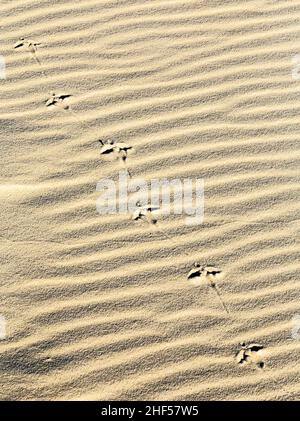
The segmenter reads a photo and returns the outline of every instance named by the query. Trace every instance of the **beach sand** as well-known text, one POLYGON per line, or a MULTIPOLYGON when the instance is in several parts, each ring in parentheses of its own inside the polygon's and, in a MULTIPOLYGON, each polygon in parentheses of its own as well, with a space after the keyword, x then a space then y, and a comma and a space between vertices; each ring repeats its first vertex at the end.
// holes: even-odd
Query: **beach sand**
POLYGON ((8 400, 295 400, 300 398, 300 360, 299 217, 300 58, 300 0, 265 1, 187 0, 38 0, 0 0, 0 54, 5 63, 6 76, 0 79, 0 124, 1 158, 0 208, 1 250, 0 314, 4 325, 0 345, 0 399, 8 400), (127 143, 135 149, 126 162, 132 176, 149 180, 156 178, 203 179, 205 188, 204 223, 187 226, 184 215, 161 215, 156 225, 131 220, 128 214, 101 215, 96 211, 97 182, 104 178, 117 179, 121 162, 101 159, 99 138, 127 143), (205 282, 196 285, 186 279, 194 263, 217 265, 224 275, 218 282, 218 290, 228 309, 227 313, 215 291, 205 282), (259 368, 254 362, 239 364, 235 358, 241 342, 261 344, 264 348, 264 368, 259 368), (71 94, 69 109, 44 106, 52 92, 71 94), (13 47, 20 37, 41 43, 35 53, 13 47))

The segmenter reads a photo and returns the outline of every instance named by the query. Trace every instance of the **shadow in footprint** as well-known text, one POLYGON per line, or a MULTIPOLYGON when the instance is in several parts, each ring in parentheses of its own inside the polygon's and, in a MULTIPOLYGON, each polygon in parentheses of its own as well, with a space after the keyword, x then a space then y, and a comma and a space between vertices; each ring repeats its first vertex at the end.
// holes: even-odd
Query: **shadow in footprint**
POLYGON ((136 209, 133 213, 131 218, 135 221, 145 221, 151 224, 155 225, 157 222, 157 218, 154 217, 153 213, 154 211, 158 211, 159 209, 158 207, 154 207, 150 205, 146 205, 144 206, 138 201, 136 204, 137 208, 136 209))
POLYGON ((24 49, 29 52, 35 61, 41 66, 43 66, 42 65, 38 57, 37 58, 37 54, 38 46, 39 48, 42 44, 42 43, 32 40, 27 39, 22 37, 14 44, 14 49, 24 49))
POLYGON ((119 142, 109 141, 108 143, 104 143, 101 139, 98 140, 102 146, 100 150, 100 154, 104 156, 109 157, 113 159, 119 159, 123 164, 129 175, 130 177, 131 175, 127 167, 127 165, 128 151, 133 150, 132 146, 129 145, 123 142, 119 142))
POLYGON ((194 285, 201 285, 203 281, 209 285, 213 289, 217 295, 223 307, 227 314, 229 314, 229 311, 223 299, 217 286, 216 281, 223 276, 222 270, 211 264, 203 266, 197 262, 194 264, 194 268, 191 269, 186 278, 194 285))
POLYGON ((259 344, 253 343, 247 345, 245 344, 247 343, 243 342, 240 344, 240 348, 235 357, 238 364, 245 366, 243 365, 253 364, 259 368, 261 369, 265 368, 264 353, 264 346, 259 344))
POLYGON ((68 110, 70 107, 66 100, 73 96, 69 94, 60 94, 58 95, 52 91, 51 96, 49 99, 47 99, 45 103, 47 107, 52 107, 56 106, 65 109, 63 110, 68 110))

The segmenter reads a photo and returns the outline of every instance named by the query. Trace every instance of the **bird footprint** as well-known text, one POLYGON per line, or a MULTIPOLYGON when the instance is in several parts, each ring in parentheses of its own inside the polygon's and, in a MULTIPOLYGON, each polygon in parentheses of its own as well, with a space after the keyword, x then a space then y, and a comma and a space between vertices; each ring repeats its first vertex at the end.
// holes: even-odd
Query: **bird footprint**
POLYGON ((19 40, 15 43, 14 47, 15 49, 24 48, 28 51, 34 54, 35 53, 36 53, 38 47, 42 45, 40 42, 35 42, 37 41, 30 40, 23 38, 19 38, 19 40))
POLYGON ((240 343, 240 348, 235 357, 238 364, 240 365, 244 365, 253 364, 262 369, 265 367, 264 356, 264 346, 259 344, 253 343, 252 343, 248 345, 247 346, 245 342, 240 343))
POLYGON ((43 66, 42 65, 36 54, 39 46, 43 45, 42 44, 33 40, 26 39, 22 37, 15 43, 14 48, 17 49, 24 49, 29 52, 37 63, 41 66, 43 66))
POLYGON ((73 95, 65 94, 57 94, 53 92, 51 93, 51 97, 47 99, 45 103, 47 107, 57 106, 67 110, 69 109, 69 105, 66 101, 73 95))
POLYGON ((139 200, 136 204, 137 207, 135 211, 134 211, 132 215, 132 219, 136 221, 143 220, 151 224, 156 224, 157 222, 157 218, 155 218, 152 212, 160 210, 158 209, 160 208, 149 205, 142 206, 139 200))
POLYGON ((130 173, 127 167, 126 168, 126 163, 128 155, 128 151, 134 149, 129 145, 123 142, 117 142, 111 141, 107 143, 104 143, 100 138, 99 141, 102 146, 100 150, 100 154, 106 156, 108 156, 119 159, 127 170, 130 177, 130 173))
POLYGON ((187 279, 195 285, 200 285, 204 281, 213 289, 218 296, 221 303, 225 311, 229 314, 228 308, 222 298, 218 288, 216 284, 217 279, 220 279, 223 275, 222 270, 211 264, 204 266, 200 265, 199 263, 195 263, 194 266, 187 275, 187 279))

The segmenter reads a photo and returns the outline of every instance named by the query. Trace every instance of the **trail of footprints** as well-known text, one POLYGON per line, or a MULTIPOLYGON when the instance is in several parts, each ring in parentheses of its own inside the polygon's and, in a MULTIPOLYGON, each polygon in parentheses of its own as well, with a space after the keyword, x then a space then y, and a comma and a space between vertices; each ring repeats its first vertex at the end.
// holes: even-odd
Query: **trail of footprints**
MULTIPOLYGON (((207 285, 215 292, 218 297, 223 308, 230 318, 230 312, 222 297, 219 289, 217 283, 224 275, 222 270, 214 265, 210 264, 204 266, 197 262, 191 270, 187 273, 187 279, 192 285, 197 286, 207 285)), ((251 343, 247 345, 241 341, 239 350, 235 353, 235 360, 238 365, 243 367, 248 366, 255 366, 261 369, 265 368, 265 361, 264 346, 259 344, 251 343)), ((101 139, 97 139, 101 146, 100 150, 100 154, 103 158, 108 156, 121 161, 124 165, 131 178, 131 174, 126 166, 129 151, 133 149, 132 146, 122 142, 117 142, 111 141, 105 142, 101 139)), ((158 220, 152 213, 159 210, 159 208, 151 206, 151 204, 143 205, 138 201, 135 209, 132 215, 132 220, 136 222, 140 221, 145 222, 153 226, 157 224, 158 220)), ((24 38, 20 38, 14 45, 14 49, 24 49, 30 53, 32 58, 38 63, 44 76, 47 76, 42 68, 42 64, 37 55, 38 46, 44 45, 37 41, 31 40, 24 38)), ((72 111, 68 102, 72 95, 68 94, 58 94, 51 92, 49 97, 45 102, 46 107, 52 108, 57 107, 67 111, 72 111)), ((166 239, 171 239, 166 233, 163 233, 166 239)), ((73 110, 73 115, 76 115, 77 121, 81 122, 73 110)))

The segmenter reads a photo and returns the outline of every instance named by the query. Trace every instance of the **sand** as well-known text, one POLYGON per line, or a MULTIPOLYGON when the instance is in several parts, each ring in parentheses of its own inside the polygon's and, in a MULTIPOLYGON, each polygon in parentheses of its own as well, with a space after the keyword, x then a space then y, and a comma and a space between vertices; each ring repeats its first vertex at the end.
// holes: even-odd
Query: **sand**
POLYGON ((265 1, 185 0, 38 0, 0 0, 0 55, 5 58, 6 78, 0 79, 1 197, 1 290, 0 313, 6 324, 6 332, 0 343, 0 397, 4 400, 243 400, 295 400, 300 398, 299 363, 300 341, 295 321, 300 312, 299 267, 299 140, 300 84, 295 56, 300 53, 300 0, 265 1), (131 220, 129 215, 101 215, 96 212, 97 182, 105 177, 115 178, 121 167, 120 162, 102 159, 98 138, 129 143, 135 152, 127 157, 127 165, 134 177, 199 178, 205 182, 205 212, 203 225, 187 226, 183 215, 160 216, 157 225, 131 220), (218 265, 224 275, 218 282, 218 290, 229 310, 227 314, 214 290, 207 283, 193 284, 186 279, 194 263, 218 265), (240 365, 235 358, 241 342, 262 344, 265 367, 260 369, 254 360, 240 365), (71 94, 68 111, 60 107, 46 108, 45 102, 53 92, 71 94), (21 36, 42 43, 35 54, 12 47, 21 36))

